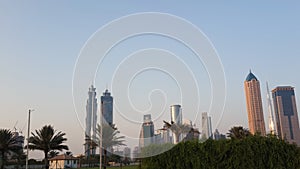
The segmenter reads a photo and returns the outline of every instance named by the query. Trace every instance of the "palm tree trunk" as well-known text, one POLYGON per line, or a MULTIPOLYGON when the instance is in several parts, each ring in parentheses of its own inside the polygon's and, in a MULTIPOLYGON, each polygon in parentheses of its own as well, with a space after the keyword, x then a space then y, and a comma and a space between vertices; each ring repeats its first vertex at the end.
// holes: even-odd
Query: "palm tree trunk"
POLYGON ((44 151, 45 159, 44 158, 45 165, 45 169, 49 169, 48 158, 48 152, 46 151, 44 151))
POLYGON ((104 169, 106 169, 107 161, 107 151, 105 147, 104 149, 104 169))
POLYGON ((176 144, 180 143, 179 142, 180 133, 179 132, 175 132, 175 139, 174 137, 175 141, 174 143, 176 144))
POLYGON ((4 155, 4 151, 2 151, 1 154, 1 162, 0 160, 1 164, 1 169, 4 169, 5 158, 4 155))

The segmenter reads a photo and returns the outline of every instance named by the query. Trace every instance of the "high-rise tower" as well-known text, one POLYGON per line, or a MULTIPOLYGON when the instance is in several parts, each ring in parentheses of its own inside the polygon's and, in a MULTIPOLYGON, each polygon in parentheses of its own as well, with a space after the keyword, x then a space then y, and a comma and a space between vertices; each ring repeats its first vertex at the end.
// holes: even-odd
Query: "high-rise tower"
MULTIPOLYGON (((171 123, 179 126, 182 125, 182 112, 181 105, 171 105, 170 107, 171 119, 171 123)), ((174 132, 172 136, 173 142, 175 144, 176 144, 180 141, 182 140, 182 135, 176 136, 176 135, 174 132)))
POLYGON ((266 134, 264 118, 263 113, 262 101, 261 96, 260 83, 259 81, 251 71, 250 71, 244 83, 245 93, 246 97, 246 101, 248 116, 248 120, 250 132, 253 134, 258 133, 262 135, 263 136, 266 134))
POLYGON ((93 146, 92 145, 92 141, 95 141, 96 139, 96 134, 97 116, 97 106, 96 89, 92 84, 88 92, 88 96, 86 108, 86 120, 85 139, 85 155, 88 156, 92 154, 93 155, 95 154, 96 150, 97 149, 93 146))
POLYGON ((280 86, 272 90, 272 94, 273 98, 274 106, 277 130, 277 133, 279 137, 286 140, 291 143, 295 143, 299 145, 300 145, 300 132, 299 127, 298 114, 296 105, 296 101, 295 97, 294 88, 290 86, 280 86))
POLYGON ((151 119, 151 115, 149 114, 145 115, 144 116, 144 121, 142 125, 142 127, 140 133, 140 137, 139 144, 140 148, 147 146, 153 143, 154 143, 154 125, 151 119))
POLYGON ((101 109, 102 117, 103 117, 105 121, 102 122, 109 124, 110 125, 114 124, 113 123, 113 96, 112 98, 110 91, 109 93, 107 89, 106 89, 104 93, 103 92, 103 96, 101 96, 101 109))
POLYGON ((171 122, 173 122, 180 125, 181 123, 182 125, 182 115, 181 106, 179 105, 172 105, 171 107, 170 105, 171 120, 171 122))
POLYGON ((211 118, 212 117, 208 116, 207 112, 203 112, 202 115, 202 137, 203 139, 207 139, 212 137, 212 129, 211 118))
POLYGON ((273 110, 272 101, 270 95, 270 91, 268 85, 268 83, 266 83, 267 89, 267 100, 268 104, 269 118, 269 128, 270 134, 275 134, 277 133, 276 130, 274 118, 274 114, 273 110))

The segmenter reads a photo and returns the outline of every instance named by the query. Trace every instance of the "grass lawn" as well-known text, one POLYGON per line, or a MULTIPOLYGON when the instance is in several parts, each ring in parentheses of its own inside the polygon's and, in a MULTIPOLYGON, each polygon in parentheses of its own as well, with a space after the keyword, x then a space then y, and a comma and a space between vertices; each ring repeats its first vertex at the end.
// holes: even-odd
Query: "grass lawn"
MULTIPOLYGON (((138 169, 138 166, 123 166, 122 165, 122 169, 138 169)), ((107 169, 120 169, 121 167, 107 167, 107 169)), ((94 167, 96 168, 79 168, 82 169, 99 169, 99 167, 94 167)))

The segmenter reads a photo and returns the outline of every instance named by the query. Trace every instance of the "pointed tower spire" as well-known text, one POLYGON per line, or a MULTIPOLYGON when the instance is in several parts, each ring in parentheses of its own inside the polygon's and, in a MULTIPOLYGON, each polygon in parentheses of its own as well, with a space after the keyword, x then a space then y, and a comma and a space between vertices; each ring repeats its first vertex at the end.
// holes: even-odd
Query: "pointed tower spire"
POLYGON ((270 92, 268 84, 268 82, 266 82, 267 94, 268 112, 269 110, 269 126, 270 134, 276 134, 276 129, 275 125, 274 116, 273 110, 271 97, 270 96, 270 92))

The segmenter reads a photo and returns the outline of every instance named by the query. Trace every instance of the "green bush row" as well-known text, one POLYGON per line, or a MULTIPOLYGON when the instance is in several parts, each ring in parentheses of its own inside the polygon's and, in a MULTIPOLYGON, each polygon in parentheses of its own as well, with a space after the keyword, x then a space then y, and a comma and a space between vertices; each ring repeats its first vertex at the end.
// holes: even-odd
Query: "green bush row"
MULTIPOLYGON (((295 169, 300 168, 300 150, 296 145, 290 144, 273 136, 264 137, 260 136, 250 136, 243 139, 212 140, 208 140, 203 143, 200 143, 196 141, 190 141, 179 143, 170 150, 158 155, 141 159, 141 169, 216 169, 274 169, 295 169)), ((143 154, 148 153, 151 151, 159 149, 159 146, 163 149, 166 145, 156 145, 144 148, 142 152, 143 154)))

